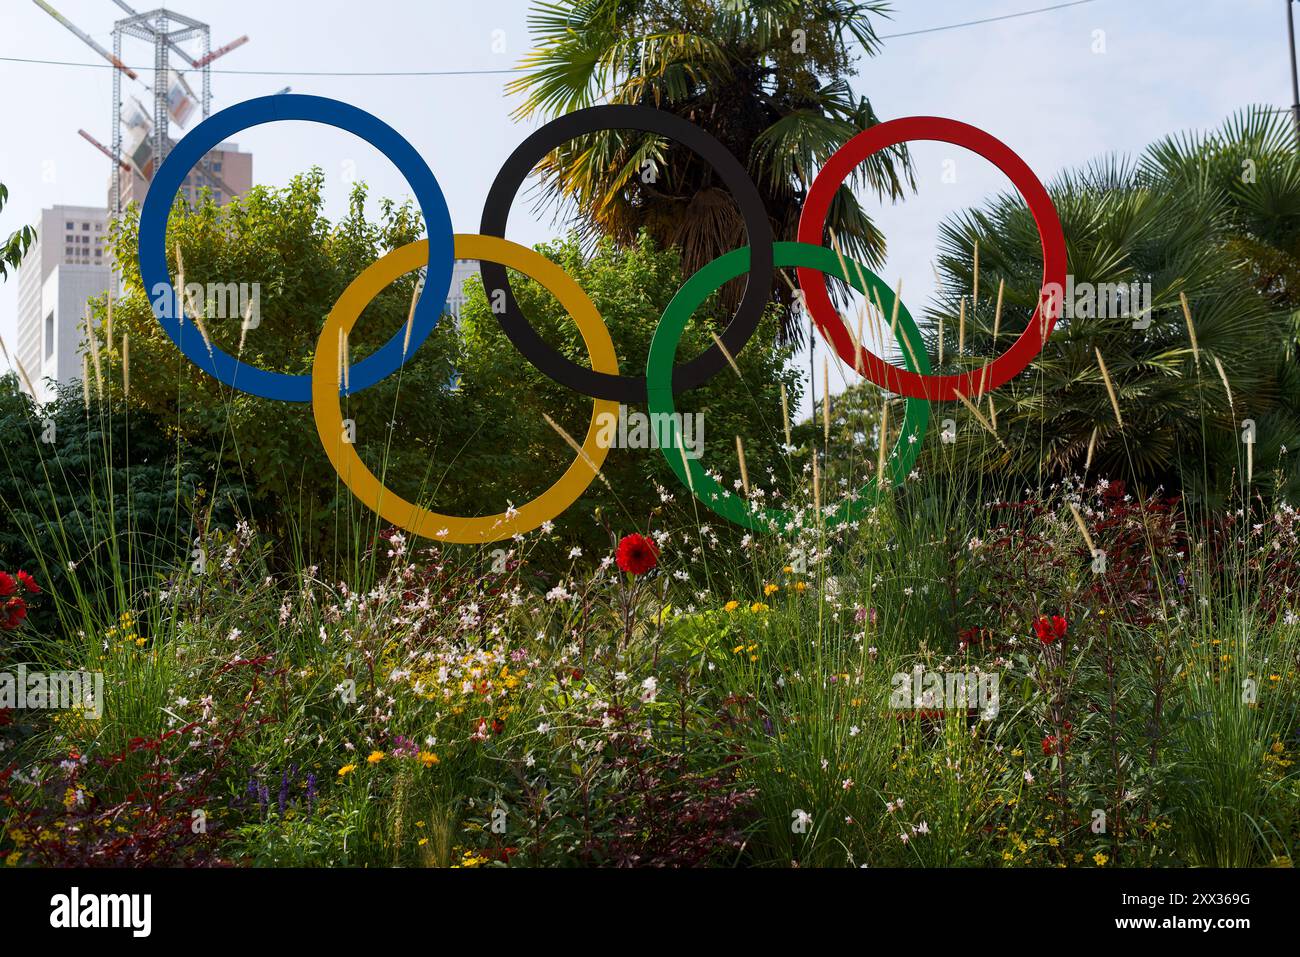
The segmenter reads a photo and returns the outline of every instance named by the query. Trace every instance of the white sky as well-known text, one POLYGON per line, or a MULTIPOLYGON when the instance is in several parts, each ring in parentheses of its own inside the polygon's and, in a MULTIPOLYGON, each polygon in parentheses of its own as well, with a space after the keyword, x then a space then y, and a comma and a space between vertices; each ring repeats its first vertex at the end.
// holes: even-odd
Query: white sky
MULTIPOLYGON (((1047 182, 1059 171, 1108 152, 1133 153, 1171 131, 1217 127, 1229 113, 1254 102, 1286 107, 1291 98, 1284 0, 1098 0, 1084 5, 998 23, 886 40, 880 56, 862 60, 856 85, 884 119, 924 113, 971 122, 1005 141, 1047 182), (1105 32, 1105 53, 1093 53, 1097 30, 1105 32)), ((172 0, 172 8, 212 23, 214 47, 247 33, 252 42, 216 63, 214 69, 287 71, 506 69, 527 51, 526 0, 366 0, 172 0)), ((381 77, 246 76, 214 74, 214 110, 283 88, 344 99, 381 117, 413 143, 441 182, 457 232, 476 232, 483 198, 496 170, 530 128, 509 118, 518 100, 504 96, 505 76, 381 77)), ((103 204, 110 163, 76 134, 79 127, 108 142, 112 85, 108 70, 0 62, 0 87, 8 93, 1 108, 0 180, 9 186, 12 200, 0 217, 0 237, 37 218, 39 209, 57 204, 103 204)), ((904 281, 904 301, 919 316, 932 292, 937 225, 944 217, 1010 186, 985 160, 939 144, 915 146, 919 192, 886 209, 865 196, 890 244, 884 279, 904 281), (957 159, 957 184, 942 184, 943 161, 957 159)), ((371 184, 371 195, 404 198, 410 193, 394 166, 352 135, 311 123, 265 125, 235 138, 254 153, 255 180, 277 186, 314 164, 327 171, 329 215, 338 216, 346 196, 345 163, 371 184)), ((0 0, 0 56, 92 62, 98 57, 29 0, 0 0)), ((894 19, 877 24, 881 34, 905 32, 1047 6, 1050 0, 896 0, 894 19)), ((55 7, 108 47, 112 21, 124 14, 109 0, 55 0, 55 7)), ((509 238, 528 245, 555 236, 561 226, 535 218, 526 196, 515 203, 509 238)), ((0 335, 13 344, 17 286, 13 279, 0 286, 0 335)), ((150 48, 138 42, 123 54, 129 65, 151 64, 150 48)))

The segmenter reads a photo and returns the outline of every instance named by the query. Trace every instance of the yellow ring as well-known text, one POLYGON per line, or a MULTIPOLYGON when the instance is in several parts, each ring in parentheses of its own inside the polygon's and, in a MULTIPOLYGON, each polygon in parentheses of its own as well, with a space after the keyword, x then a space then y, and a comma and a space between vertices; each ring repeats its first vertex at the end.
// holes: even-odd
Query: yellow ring
MULTIPOLYGON (((343 292, 325 322, 316 346, 312 375, 312 400, 315 423, 323 448, 345 484, 361 502, 393 524, 421 537, 462 544, 498 541, 534 529, 560 514, 579 498, 594 479, 608 452, 597 440, 603 415, 618 416, 618 404, 611 400, 595 400, 589 427, 580 454, 556 483, 534 499, 508 513, 470 518, 440 514, 414 505, 387 488, 363 463, 352 444, 344 441, 344 425, 338 398, 339 343, 375 296, 397 278, 428 263, 427 241, 418 241, 393 250, 363 271, 343 292)), ((595 371, 618 375, 618 364, 612 340, 600 314, 581 287, 557 265, 529 248, 493 236, 456 234, 455 257, 496 262, 528 275, 548 289, 577 323, 595 371)))

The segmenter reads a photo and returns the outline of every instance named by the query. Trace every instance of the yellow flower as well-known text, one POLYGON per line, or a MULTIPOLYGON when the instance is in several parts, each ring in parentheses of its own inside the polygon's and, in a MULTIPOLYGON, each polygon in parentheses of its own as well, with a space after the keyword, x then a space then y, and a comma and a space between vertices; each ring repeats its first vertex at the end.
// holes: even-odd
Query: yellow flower
POLYGON ((792 574, 794 570, 792 566, 788 565, 783 567, 783 572, 787 574, 792 574))
POLYGON ((384 752, 376 750, 371 753, 367 758, 367 762, 371 764, 376 764, 383 760, 385 756, 384 752))
POLYGON ((439 763, 439 759, 436 753, 428 752, 420 752, 419 757, 420 761, 427 767, 434 765, 439 763))
POLYGON ((754 602, 750 607, 751 612, 755 613, 768 611, 770 607, 766 604, 761 602, 754 602))
POLYGON ((724 610, 728 612, 734 612, 740 607, 740 603, 736 600, 730 600, 724 606, 724 610))
POLYGON ((765 597, 769 596, 779 591, 780 586, 770 583, 764 586, 763 592, 765 597))
POLYGON ((338 774, 339 777, 343 777, 355 770, 358 765, 352 764, 347 764, 339 769, 338 774))
POLYGON ((1093 859, 1097 867, 1104 867, 1108 861, 1108 857, 1104 853, 1098 852, 1093 855, 1093 859))
POLYGON ((420 838, 418 842, 418 846, 423 846, 427 844, 429 839, 427 838, 420 838))
POLYGON ((795 591, 801 593, 807 590, 807 586, 806 582, 801 581, 794 583, 793 587, 795 591))

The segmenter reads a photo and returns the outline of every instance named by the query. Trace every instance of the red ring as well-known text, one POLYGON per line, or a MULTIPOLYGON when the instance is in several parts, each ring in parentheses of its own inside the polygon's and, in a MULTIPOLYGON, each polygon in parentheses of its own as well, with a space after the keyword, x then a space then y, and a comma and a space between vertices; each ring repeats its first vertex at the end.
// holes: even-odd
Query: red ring
MULTIPOLYGON (((969 399, 1000 386, 1022 371, 1042 348, 1060 312, 1060 296, 1047 290, 1064 290, 1067 266, 1066 243, 1057 211, 1043 185, 1024 161, 1000 140, 975 127, 949 118, 920 116, 892 120, 873 126, 852 138, 829 158, 811 185, 799 223, 798 241, 822 246, 825 223, 833 196, 857 165, 880 150, 910 140, 944 141, 970 150, 990 161, 1010 179, 1027 203, 1041 237, 1044 267, 1039 303, 1029 324, 1008 350, 982 368, 955 375, 927 375, 900 369, 862 347, 861 370, 869 380, 896 394, 917 399, 954 400, 959 392, 969 399), (1049 305, 1043 322, 1043 303, 1049 305)), ((846 364, 857 368, 857 349, 830 299, 824 274, 799 266, 797 273, 805 303, 816 325, 846 364)))

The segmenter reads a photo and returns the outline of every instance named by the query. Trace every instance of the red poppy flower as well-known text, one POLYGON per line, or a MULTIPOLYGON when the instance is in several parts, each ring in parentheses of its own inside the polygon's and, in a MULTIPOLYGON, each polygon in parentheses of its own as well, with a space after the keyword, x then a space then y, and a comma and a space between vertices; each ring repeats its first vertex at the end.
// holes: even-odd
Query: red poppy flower
POLYGON ((1050 619, 1046 616, 1040 616, 1034 623, 1034 629, 1037 637, 1044 645, 1049 645, 1065 637, 1068 629, 1068 622, 1063 616, 1053 615, 1050 619))
POLYGON ((23 599, 19 597, 13 597, 3 604, 3 619, 0 623, 0 628, 7 630, 14 630, 21 625, 27 614, 27 608, 23 599))
POLYGON ((616 553, 616 561, 620 569, 634 575, 642 575, 657 566, 658 549, 652 539, 639 534, 631 534, 622 538, 618 545, 616 553))
POLYGON ((16 589, 16 585, 12 576, 5 572, 0 571, 0 597, 6 597, 12 594, 16 589))
POLYGON ((24 590, 31 594, 41 594, 41 589, 31 575, 25 571, 21 570, 16 573, 17 578, 24 590))
POLYGON ((1058 754, 1063 755, 1068 747, 1072 739, 1072 724, 1066 720, 1063 725, 1064 735, 1059 740, 1057 735, 1051 734, 1045 737, 1041 742, 1042 750, 1044 755, 1058 754))

